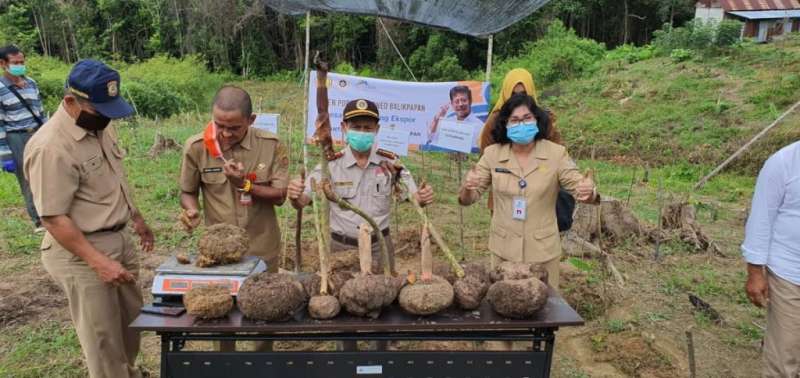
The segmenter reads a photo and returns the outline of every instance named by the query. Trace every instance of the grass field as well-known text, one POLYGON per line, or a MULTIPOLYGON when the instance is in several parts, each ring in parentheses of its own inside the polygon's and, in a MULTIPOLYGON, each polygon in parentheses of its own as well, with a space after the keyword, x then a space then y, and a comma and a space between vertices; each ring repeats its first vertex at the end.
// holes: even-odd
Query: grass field
MULTIPOLYGON (((669 67, 667 77, 655 74, 667 62, 656 60, 642 62, 608 73, 606 88, 597 87, 601 79, 593 78, 562 84, 559 95, 550 97, 580 168, 595 168, 600 191, 626 202, 641 220, 655 226, 662 203, 688 201, 696 206, 702 227, 722 249, 720 255, 693 252, 690 247, 679 241, 663 244, 659 262, 652 258, 654 246, 644 240, 629 240, 610 250, 626 282, 621 288, 610 278, 601 261, 588 257, 565 257, 561 268, 565 275, 563 292, 579 302, 577 306, 588 320, 587 326, 559 331, 554 377, 648 376, 657 377, 685 376, 687 372, 685 330, 693 330, 698 358, 698 377, 751 377, 759 374, 759 342, 765 322, 764 313, 750 305, 743 294, 744 268, 738 250, 753 184, 752 164, 714 178, 703 190, 692 192, 692 185, 729 149, 775 113, 766 103, 779 110, 799 90, 794 83, 786 95, 760 96, 768 88, 793 79, 766 77, 744 66, 764 65, 754 57, 746 65, 731 60, 708 72, 701 70, 702 63, 689 63, 682 67, 669 67), (718 324, 693 311, 686 294, 698 294, 722 314, 725 322, 718 324), (720 75, 721 70, 751 78, 743 86, 759 85, 748 96, 727 89, 733 82, 720 75), (622 91, 623 95, 580 96, 581 91, 604 92, 622 91), (648 89, 665 80, 673 84, 653 95, 648 89), (697 121, 699 129, 684 129, 692 115, 703 114, 697 121), (690 112, 687 98, 708 100, 690 112), (731 94, 719 101, 718 92, 731 94), (731 121, 730 127, 712 123, 731 121), (623 77, 641 79, 635 84, 623 77), (598 160, 589 159, 594 149, 598 160), (669 124, 684 125, 671 130, 669 124)), ((0 174, 0 277, 0 377, 77 377, 86 375, 76 337, 70 323, 63 294, 50 281, 40 264, 38 249, 41 236, 33 234, 13 175, 0 174)), ((136 202, 157 236, 156 251, 151 255, 144 254, 140 284, 147 293, 154 269, 169 253, 192 244, 177 228, 180 151, 168 151, 153 159, 146 154, 157 132, 180 143, 203 128, 211 112, 184 114, 161 120, 136 119, 118 124, 123 147, 128 151, 126 165, 136 202)), ((428 213, 450 244, 469 259, 485 259, 489 220, 484 201, 463 210, 463 228, 456 200, 458 165, 445 154, 413 154, 404 160, 418 180, 424 179, 436 189, 436 202, 428 213)), ((292 175, 299 171, 302 159, 302 92, 296 83, 245 82, 258 110, 282 114, 281 137, 291 145, 292 175)), ((151 372, 158 372, 158 339, 151 333, 144 338, 139 363, 151 372)), ((417 224, 410 206, 399 203, 393 222, 394 231, 413 229, 417 224)), ((295 213, 287 204, 278 211, 285 244, 290 246, 295 213)), ((313 241, 311 215, 303 226, 305 241, 313 241)), ((756 153, 763 157, 778 142, 771 140, 756 153)), ((796 126, 776 132, 788 139, 795 135, 796 126)), ((800 72, 795 60, 785 62, 792 76, 800 72)), ((474 156, 462 166, 464 172, 476 161, 474 156)), ((797 125, 796 116, 786 123, 797 125)))

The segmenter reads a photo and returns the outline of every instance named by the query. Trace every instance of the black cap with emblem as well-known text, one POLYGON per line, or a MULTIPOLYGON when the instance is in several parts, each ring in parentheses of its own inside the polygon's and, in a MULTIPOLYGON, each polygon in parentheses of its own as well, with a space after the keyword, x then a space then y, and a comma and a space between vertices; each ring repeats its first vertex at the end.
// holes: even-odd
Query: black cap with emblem
POLYGON ((378 109, 375 103, 371 101, 364 99, 355 99, 346 104, 343 113, 343 119, 346 120, 356 117, 361 116, 367 116, 375 119, 380 121, 378 109))

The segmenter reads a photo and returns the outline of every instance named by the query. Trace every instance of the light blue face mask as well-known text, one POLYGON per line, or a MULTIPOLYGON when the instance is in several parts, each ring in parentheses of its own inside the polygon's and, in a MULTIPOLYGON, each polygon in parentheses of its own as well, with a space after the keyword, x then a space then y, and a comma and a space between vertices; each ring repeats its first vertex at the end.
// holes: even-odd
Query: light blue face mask
POLYGON ((26 66, 24 65, 9 65, 8 71, 11 75, 16 76, 21 76, 25 75, 26 71, 26 66))
POLYGON ((372 147, 376 134, 371 132, 364 132, 360 131, 348 130, 346 134, 347 143, 357 152, 365 152, 369 151, 372 147))
POLYGON ((529 144, 535 138, 539 131, 538 126, 536 121, 531 121, 533 122, 522 123, 514 125, 508 125, 507 130, 507 135, 509 139, 513 142, 517 144, 529 144))

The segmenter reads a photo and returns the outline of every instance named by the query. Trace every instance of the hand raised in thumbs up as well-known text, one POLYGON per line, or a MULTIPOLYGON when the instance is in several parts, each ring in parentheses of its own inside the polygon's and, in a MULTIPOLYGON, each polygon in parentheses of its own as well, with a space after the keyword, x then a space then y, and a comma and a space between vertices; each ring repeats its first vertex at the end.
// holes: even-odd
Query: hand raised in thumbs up
POLYGON ((596 188, 595 183, 593 177, 593 170, 588 170, 584 175, 583 179, 579 181, 576 190, 576 200, 582 202, 589 202, 595 198, 596 192, 596 188))
POLYGON ((471 191, 475 191, 479 189, 481 181, 480 176, 475 167, 473 166, 467 173, 463 185, 464 189, 471 191))

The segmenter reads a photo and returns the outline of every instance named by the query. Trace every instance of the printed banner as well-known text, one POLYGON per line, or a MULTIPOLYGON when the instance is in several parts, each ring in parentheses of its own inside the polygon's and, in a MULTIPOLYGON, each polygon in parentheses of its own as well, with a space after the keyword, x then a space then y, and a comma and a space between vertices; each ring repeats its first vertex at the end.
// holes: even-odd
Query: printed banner
MULTIPOLYGON (((378 138, 378 141, 391 139, 395 141, 390 149, 397 153, 397 148, 405 148, 397 139, 402 133, 408 133, 408 148, 429 151, 460 152, 442 146, 450 145, 448 140, 441 141, 441 133, 440 122, 451 125, 456 124, 469 130, 464 132, 472 137, 472 152, 477 152, 479 135, 489 110, 489 98, 490 88, 488 82, 470 81, 422 83, 388 80, 328 73, 328 86, 329 110, 334 141, 339 142, 343 140, 341 133, 342 112, 345 106, 351 100, 362 98, 375 102, 379 110, 381 130, 387 129, 392 131, 392 138, 378 138)), ((308 91, 308 136, 313 135, 316 116, 316 72, 311 72, 308 91)))

